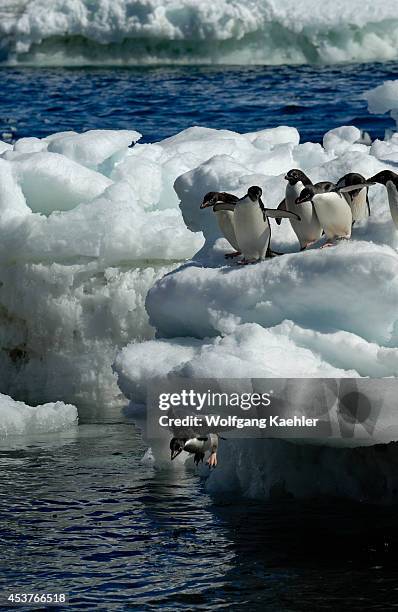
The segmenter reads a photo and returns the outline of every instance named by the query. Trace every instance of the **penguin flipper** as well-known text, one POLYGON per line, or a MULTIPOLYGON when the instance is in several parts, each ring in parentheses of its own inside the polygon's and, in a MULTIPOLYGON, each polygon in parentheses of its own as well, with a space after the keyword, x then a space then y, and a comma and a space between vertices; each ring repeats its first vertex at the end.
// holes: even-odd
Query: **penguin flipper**
POLYGON ((370 209, 369 194, 369 189, 367 189, 366 192, 366 201, 368 212, 369 217, 371 213, 370 209))
POLYGON ((368 187, 375 184, 375 183, 370 180, 366 181, 364 181, 364 182, 351 185, 347 185, 340 187, 336 186, 335 191, 338 193, 348 193, 352 191, 359 191, 365 187, 368 187))
MULTIPOLYGON (((277 208, 277 210, 283 210, 283 211, 287 210, 286 205, 286 199, 284 198, 280 203, 277 208)), ((277 218, 276 221, 277 224, 280 225, 282 220, 280 219, 282 218, 277 218)))
POLYGON ((265 209, 265 213, 267 217, 269 217, 277 219, 286 218, 290 219, 301 220, 301 217, 295 213, 286 210, 270 209, 265 209))

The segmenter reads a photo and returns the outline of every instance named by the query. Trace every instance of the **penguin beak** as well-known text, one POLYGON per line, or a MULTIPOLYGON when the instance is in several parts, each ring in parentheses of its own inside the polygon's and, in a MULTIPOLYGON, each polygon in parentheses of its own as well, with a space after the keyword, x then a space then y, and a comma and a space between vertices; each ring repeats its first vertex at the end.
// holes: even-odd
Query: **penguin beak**
POLYGON ((215 203, 211 200, 204 202, 200 205, 200 209, 202 209, 213 206, 214 204, 215 203))
POLYGON ((288 175, 285 175, 284 178, 285 180, 289 180, 289 179, 288 175))
POLYGON ((173 460, 181 453, 183 449, 181 448, 177 449, 175 449, 171 450, 171 460, 173 460))

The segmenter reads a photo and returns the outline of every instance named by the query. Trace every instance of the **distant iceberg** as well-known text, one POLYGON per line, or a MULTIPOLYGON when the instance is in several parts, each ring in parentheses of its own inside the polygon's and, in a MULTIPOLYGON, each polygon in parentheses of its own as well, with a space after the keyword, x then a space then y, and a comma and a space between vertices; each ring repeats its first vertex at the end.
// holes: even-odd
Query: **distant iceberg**
POLYGON ((0 11, 0 58, 8 64, 79 65, 224 64, 242 65, 359 62, 397 59, 398 21, 395 0, 385 0, 377 5, 369 0, 352 0, 348 2, 328 0, 321 3, 316 0, 286 0, 282 3, 276 3, 271 0, 220 0, 216 2, 191 0, 149 0, 142 2, 131 0, 58 0, 49 4, 46 0, 10 0, 0 11))

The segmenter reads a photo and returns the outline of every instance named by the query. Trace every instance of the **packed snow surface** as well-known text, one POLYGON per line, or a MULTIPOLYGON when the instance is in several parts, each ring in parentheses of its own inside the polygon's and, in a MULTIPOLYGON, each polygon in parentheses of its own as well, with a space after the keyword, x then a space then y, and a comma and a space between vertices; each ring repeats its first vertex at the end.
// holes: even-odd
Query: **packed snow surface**
POLYGON ((61 402, 49 403, 33 407, 21 402, 15 401, 7 395, 0 394, 0 438, 16 435, 26 435, 61 432, 72 428, 77 425, 77 410, 75 406, 61 402))
POLYGON ((368 0, 326 0, 321 3, 316 0, 286 0, 282 3, 271 0, 219 0, 215 3, 208 0, 147 0, 143 2, 135 0, 56 0, 50 3, 46 0, 10 0, 0 9, 1 59, 7 63, 79 65, 100 63, 129 65, 163 63, 184 64, 279 64, 355 62, 393 59, 397 58, 398 24, 395 0, 374 1, 368 0))

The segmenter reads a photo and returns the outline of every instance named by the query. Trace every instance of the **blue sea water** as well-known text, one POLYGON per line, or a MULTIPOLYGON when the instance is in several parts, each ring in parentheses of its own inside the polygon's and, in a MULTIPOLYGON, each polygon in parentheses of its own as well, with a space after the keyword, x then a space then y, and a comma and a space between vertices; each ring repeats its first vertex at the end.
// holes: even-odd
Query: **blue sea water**
POLYGON ((398 78, 398 62, 332 66, 317 66, 203 67, 178 67, 82 69, 62 68, 0 68, 0 138, 7 140, 30 136, 43 137, 54 132, 68 130, 84 131, 90 129, 136 129, 143 134, 143 142, 154 142, 194 125, 245 132, 283 125, 295 126, 300 132, 302 141, 321 142, 325 132, 337 126, 351 124, 370 132, 373 138, 383 137, 385 129, 394 126, 389 116, 369 116, 366 102, 361 96, 363 92, 389 79, 398 78))
POLYGON ((0 444, 0 609, 43 610, 44 606, 13 606, 6 601, 10 593, 63 593, 69 595, 66 610, 208 611, 249 609, 254 611, 363 610, 387 610, 398 604, 396 508, 386 508, 328 500, 304 502, 278 499, 262 503, 209 498, 198 476, 192 470, 158 471, 140 461, 145 449, 138 432, 121 418, 108 413, 106 418, 87 419, 76 432, 43 436, 0 444))
MULTIPOLYGON (((385 610, 398 603, 396 509, 336 502, 301 502, 281 499, 262 504, 210 499, 195 472, 158 472, 140 460, 146 448, 138 432, 118 414, 92 415, 80 408, 81 423, 78 432, 5 443, 0 446, 0 608, 11 609, 4 597, 9 592, 69 592, 69 610, 237 610, 244 606, 251 610, 293 611, 342 609, 353 610, 385 610)), ((361 93, 397 76, 398 63, 338 66, 216 67, 165 67, 126 69, 0 68, 0 134, 9 141, 28 136, 42 137, 62 130, 115 129, 129 128, 143 132, 143 142, 154 142, 194 125, 247 132, 283 124, 298 127, 303 141, 321 142, 324 132, 339 125, 353 124, 380 138, 394 123, 386 116, 370 116, 361 93)))

